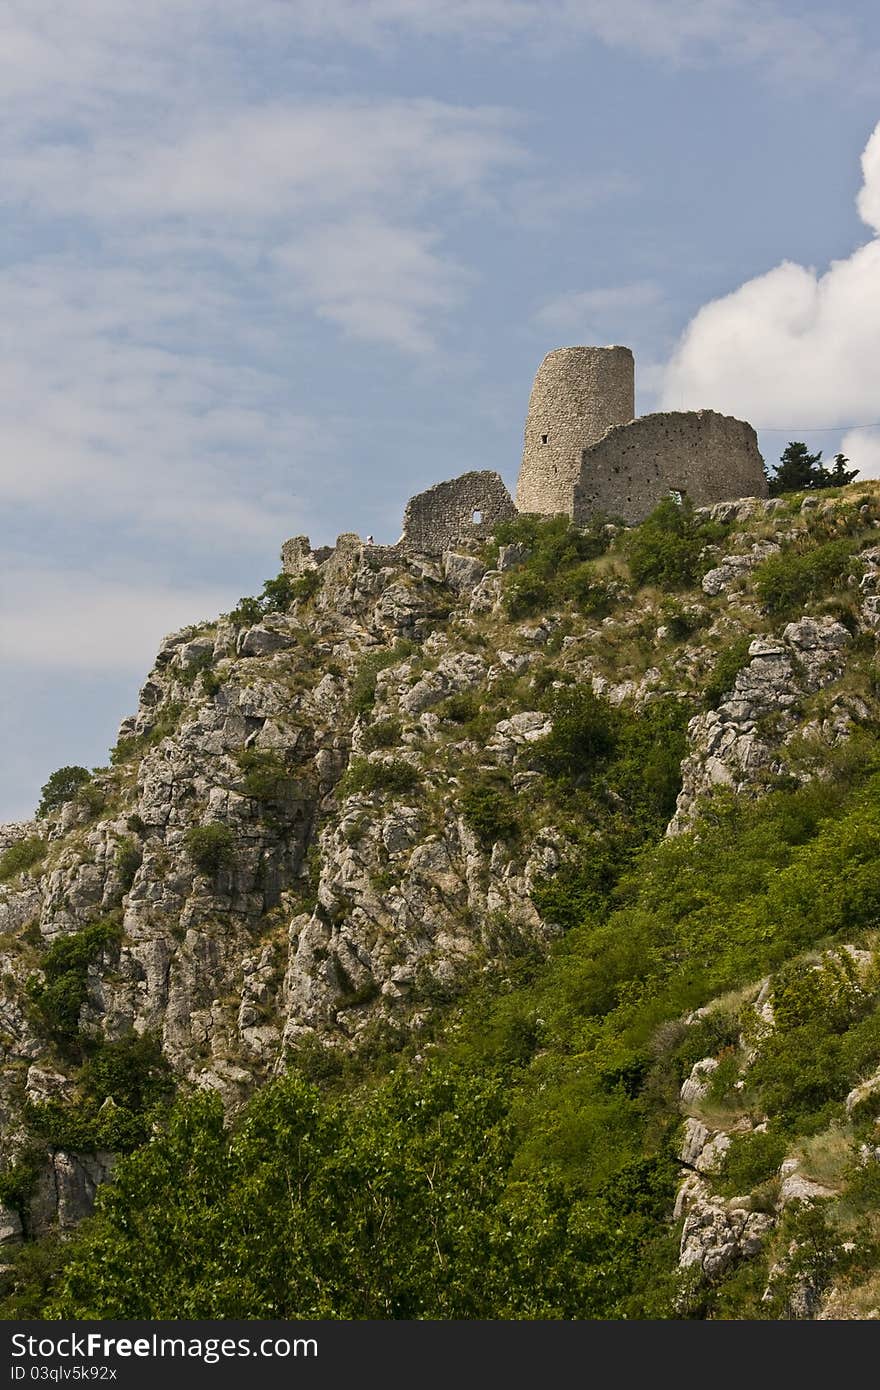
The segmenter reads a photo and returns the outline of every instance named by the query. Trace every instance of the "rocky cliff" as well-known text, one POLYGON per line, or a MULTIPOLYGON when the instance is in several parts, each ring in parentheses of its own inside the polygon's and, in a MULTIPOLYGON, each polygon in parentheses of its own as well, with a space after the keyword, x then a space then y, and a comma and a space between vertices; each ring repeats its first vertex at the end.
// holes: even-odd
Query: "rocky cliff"
MULTIPOLYGON (((854 484, 840 493, 728 504, 633 531, 609 524, 586 532, 518 519, 492 545, 474 543, 439 555, 388 555, 347 536, 221 619, 175 632, 162 643, 133 715, 122 722, 110 761, 38 821, 0 828, 0 1098, 5 1196, 0 1233, 7 1246, 80 1221, 119 1154, 148 1138, 137 1116, 173 1085, 216 1091, 231 1115, 261 1086, 304 1058, 389 1051, 435 1031, 454 1003, 516 956, 548 958, 573 921, 562 892, 613 844, 611 879, 656 837, 689 842, 707 806, 808 785, 875 727, 879 708, 874 663, 880 620, 880 486, 854 484), (608 747, 635 749, 599 794, 590 767, 616 767, 608 747), (654 742, 667 748, 675 775, 657 767, 654 742), (100 1081, 109 1066, 125 1070, 126 1085, 100 1081)), ((710 1075, 733 1054, 742 1084, 773 1020, 766 976, 740 981, 755 1026, 736 1025, 723 1054, 701 1058, 686 1079, 680 1104, 682 1181, 675 1208, 682 1269, 712 1280, 763 1248, 789 1200, 827 1189, 782 1147, 783 1201, 769 1210, 711 1184, 733 1136, 763 1131, 764 1112, 737 1113, 708 1097, 710 1075)), ((877 990, 872 952, 854 939, 810 968, 842 972, 849 990, 877 990)), ((799 1296, 811 1316, 821 1307, 804 1278, 799 1296)))

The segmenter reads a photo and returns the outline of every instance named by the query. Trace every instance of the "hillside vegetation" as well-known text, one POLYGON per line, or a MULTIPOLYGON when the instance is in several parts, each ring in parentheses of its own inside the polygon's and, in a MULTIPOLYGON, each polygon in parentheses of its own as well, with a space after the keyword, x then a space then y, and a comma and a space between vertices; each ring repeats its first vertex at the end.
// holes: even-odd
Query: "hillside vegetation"
POLYGON ((880 625, 880 485, 858 484, 694 511, 669 499, 637 529, 522 517, 500 528, 492 544, 438 556, 392 556, 347 542, 303 577, 280 576, 228 616, 169 637, 104 770, 61 769, 65 797, 28 826, 0 828, 4 1152, 5 1316, 133 1318, 862 1318, 880 1315, 880 714, 875 645, 880 625))

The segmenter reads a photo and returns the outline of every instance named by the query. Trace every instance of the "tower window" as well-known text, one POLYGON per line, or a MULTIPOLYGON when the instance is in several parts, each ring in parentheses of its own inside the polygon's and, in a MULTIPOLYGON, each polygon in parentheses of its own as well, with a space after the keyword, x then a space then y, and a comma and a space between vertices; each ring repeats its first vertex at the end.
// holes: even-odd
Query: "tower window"
POLYGON ((482 522, 482 512, 479 510, 475 510, 472 515, 472 523, 475 525, 480 525, 482 522))
POLYGON ((545 432, 541 437, 541 441, 542 445, 547 445, 549 441, 549 435, 545 432))

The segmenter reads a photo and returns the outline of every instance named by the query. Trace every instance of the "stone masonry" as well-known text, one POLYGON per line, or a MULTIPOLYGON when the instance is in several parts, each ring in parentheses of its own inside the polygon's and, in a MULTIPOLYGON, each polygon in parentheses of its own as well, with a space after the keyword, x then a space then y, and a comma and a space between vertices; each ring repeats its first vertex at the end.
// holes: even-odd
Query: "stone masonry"
MULTIPOLYGON (((525 428, 524 448, 515 504, 497 471, 470 471, 411 497, 405 509, 402 535, 394 547, 378 547, 355 536, 339 538, 360 548, 373 565, 391 562, 402 551, 434 555, 491 537, 499 523, 522 513, 570 516, 579 526, 598 513, 635 525, 668 494, 686 494, 697 507, 767 493, 767 483, 754 429, 747 423, 711 410, 659 413, 634 419, 634 358, 629 347, 576 347, 553 350, 541 362, 532 389, 525 428)), ((298 576, 326 563, 333 548, 312 550, 307 536, 297 536, 283 543, 282 560, 285 573, 298 576)))
POLYGON ((516 496, 518 511, 546 514, 572 513, 572 488, 580 478, 583 450, 598 441, 611 426, 627 424, 634 417, 634 358, 629 347, 568 347, 548 353, 539 367, 532 387, 525 429, 524 449, 516 496))
POLYGON ((574 485, 570 513, 577 524, 581 524, 598 511, 633 524, 638 523, 669 493, 687 494, 695 506, 706 506, 725 499, 767 495, 767 483, 754 429, 746 422, 708 410, 652 414, 609 430, 599 442, 584 450, 580 479, 574 485))
POLYGON ((410 499, 405 509, 401 544, 410 550, 439 553, 467 539, 489 539, 499 523, 516 515, 517 510, 500 475, 492 471, 472 471, 448 481, 442 482, 410 499))

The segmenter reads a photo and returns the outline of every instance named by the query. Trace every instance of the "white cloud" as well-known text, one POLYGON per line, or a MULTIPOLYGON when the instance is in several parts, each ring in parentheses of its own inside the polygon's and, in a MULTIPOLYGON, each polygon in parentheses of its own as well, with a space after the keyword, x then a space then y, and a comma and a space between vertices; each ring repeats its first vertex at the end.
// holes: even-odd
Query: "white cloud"
POLYGON ((850 461, 851 466, 859 470, 859 479, 880 479, 880 430, 854 430, 845 432, 840 444, 840 449, 850 461))
POLYGON ((112 583, 75 572, 43 569, 20 569, 5 574, 0 599, 0 660, 19 670, 40 669, 90 673, 132 673, 143 677, 162 637, 173 629, 214 617, 237 600, 229 592, 214 588, 187 590, 162 586, 140 587, 117 580, 112 583))
POLYGON ((53 110, 92 116, 110 99, 123 94, 129 103, 160 101, 162 109, 191 107, 208 88, 235 94, 242 84, 235 60, 244 45, 279 52, 292 76, 328 61, 325 42, 344 52, 435 39, 494 46, 525 42, 538 57, 574 43, 598 42, 676 64, 755 63, 777 76, 781 72, 829 81, 844 73, 850 86, 871 69, 871 49, 861 38, 857 18, 790 0, 561 0, 332 0, 107 0, 28 0, 0 11, 0 102, 16 125, 53 110))
POLYGON ((87 266, 74 257, 57 257, 0 272, 0 293, 7 326, 0 339, 0 501, 63 511, 71 524, 120 518, 131 531, 184 534, 189 545, 276 546, 281 505, 296 524, 308 525, 308 515, 297 515, 297 492, 320 459, 325 469, 334 444, 333 419, 313 420, 288 404, 289 384, 270 369, 245 368, 223 360, 222 349, 235 309, 214 277, 182 267, 87 266), (197 321, 200 343, 174 341, 182 317, 197 321))
POLYGON ((352 337, 388 343, 402 350, 417 353, 429 352, 433 344, 427 324, 433 312, 447 309, 458 300, 467 277, 461 268, 436 254, 437 236, 417 229, 391 225, 369 215, 333 226, 326 226, 277 251, 278 263, 293 276, 320 316, 339 325, 352 337))
MULTIPOLYGON (((799 439, 826 427, 873 423, 880 418, 877 390, 877 364, 880 359, 880 237, 876 237, 846 258, 833 262, 823 273, 788 261, 746 283, 732 293, 703 307, 688 326, 668 367, 663 390, 664 405, 670 409, 711 407, 749 419, 759 427, 783 426, 799 439)), ((858 200, 861 216, 875 230, 880 231, 880 124, 863 154, 864 185, 858 200)), ((851 434, 853 464, 861 468, 860 454, 873 448, 859 431, 851 434)))
MULTIPOLYGON (((434 227, 440 202, 479 206, 493 177, 525 159, 510 133, 511 116, 493 108, 463 108, 426 99, 240 107, 183 115, 175 111, 156 129, 122 129, 97 123, 85 137, 17 143, 6 153, 2 199, 11 207, 38 207, 41 217, 74 217, 95 228, 107 248, 131 262, 156 257, 221 258, 242 275, 265 275, 268 267, 292 275, 298 304, 358 336, 422 354, 433 345, 432 319, 456 303, 467 275, 441 247, 434 227)), ((198 318, 209 290, 201 279, 189 291, 182 275, 162 305, 165 330, 198 318)), ((212 285, 210 311, 241 309, 212 285)), ((279 275, 276 294, 285 291, 284 277, 279 275)))

